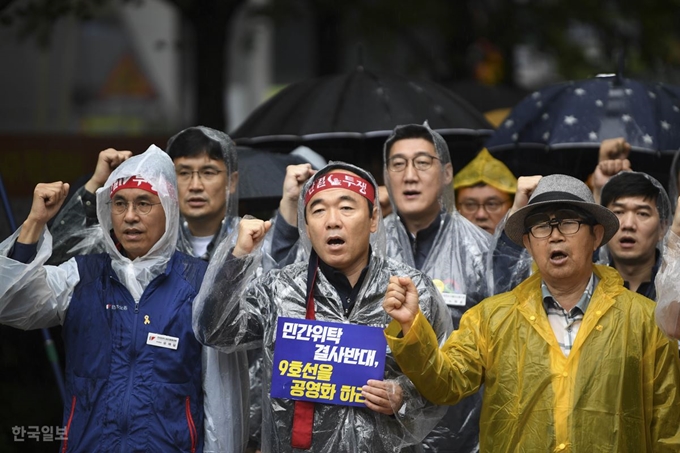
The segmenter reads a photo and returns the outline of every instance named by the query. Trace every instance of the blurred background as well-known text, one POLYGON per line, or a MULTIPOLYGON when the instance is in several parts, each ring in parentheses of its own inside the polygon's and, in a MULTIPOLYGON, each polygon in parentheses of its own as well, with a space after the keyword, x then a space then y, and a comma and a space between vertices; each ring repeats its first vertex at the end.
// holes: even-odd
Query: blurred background
MULTIPOLYGON (((356 77, 369 77, 382 103, 396 102, 396 94, 411 88, 434 113, 415 115, 429 120, 434 128, 446 130, 456 170, 468 162, 518 102, 537 90, 556 83, 614 73, 644 81, 680 85, 680 1, 459 0, 448 2, 431 0, 161 0, 0 0, 0 169, 3 212, 0 216, 0 240, 12 233, 10 214, 19 225, 28 213, 33 187, 38 183, 57 180, 82 183, 94 167, 99 151, 111 147, 141 152, 153 143, 163 148, 168 138, 182 128, 200 124, 233 133, 239 145, 256 147, 261 151, 285 154, 305 144, 327 159, 343 159, 369 168, 381 180, 381 147, 387 132, 416 108, 409 106, 362 131, 338 121, 321 131, 307 124, 288 125, 254 111, 267 100, 287 92, 288 117, 322 116, 315 109, 303 114, 293 108, 310 105, 310 86, 320 87, 321 98, 330 77, 340 77, 336 103, 322 106, 329 115, 337 113, 350 96, 362 97, 356 77), (459 105, 462 112, 447 118, 444 99, 459 105), (308 90, 291 99, 292 88, 308 90)), ((0 326, 0 407, 0 452, 57 451, 58 442, 15 435, 12 427, 55 427, 61 425, 61 402, 39 332, 22 332, 0 326)), ((276 207, 276 188, 265 196, 242 193, 241 212, 268 212, 276 207)), ((585 178, 596 160, 596 148, 591 149, 580 168, 569 170, 585 178)), ((662 175, 669 167, 651 152, 648 161, 662 175)), ((251 162, 285 169, 286 158, 251 162)), ((62 358, 59 328, 50 330, 62 358)), ((523 174, 522 165, 508 163, 517 176, 523 174)), ((380 119, 373 114, 361 119, 361 125, 380 119)), ((370 109, 361 103, 352 116, 370 109)))

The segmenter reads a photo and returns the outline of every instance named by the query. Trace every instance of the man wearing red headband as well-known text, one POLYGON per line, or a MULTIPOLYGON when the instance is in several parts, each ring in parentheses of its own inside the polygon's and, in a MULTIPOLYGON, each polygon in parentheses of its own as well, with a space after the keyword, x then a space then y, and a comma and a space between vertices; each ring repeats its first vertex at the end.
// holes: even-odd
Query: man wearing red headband
MULTIPOLYGON (((178 230, 177 250, 208 261, 218 243, 229 235, 236 227, 239 220, 237 216, 238 198, 237 193, 238 171, 236 145, 224 132, 201 126, 184 129, 169 139, 166 150, 173 162, 177 181, 177 198, 181 218, 176 226, 178 230)), ((248 413, 253 414, 250 424, 255 432, 259 427, 258 408, 251 398, 252 409, 245 407, 249 401, 243 393, 243 386, 250 382, 257 386, 257 379, 250 380, 246 354, 226 355, 209 348, 203 348, 203 361, 206 378, 204 382, 206 423, 205 427, 206 451, 221 453, 242 450, 248 441, 248 413)), ((115 169, 131 157, 132 153, 109 148, 100 153, 94 173, 84 186, 77 190, 56 217, 50 230, 53 236, 53 252, 48 264, 60 264, 76 254, 103 253, 104 241, 93 233, 97 233, 97 198, 94 193, 104 184, 115 169)), ((255 364, 250 370, 255 377, 258 369, 255 364)))
POLYGON ((51 235, 45 225, 63 203, 69 187, 63 183, 40 184, 36 187, 30 213, 20 229, 0 245, 0 323, 27 330, 61 325, 66 355, 65 377, 64 438, 61 451, 90 453, 96 451, 203 452, 204 438, 203 383, 204 379, 203 348, 192 333, 192 303, 199 289, 207 265, 204 261, 177 251, 179 212, 174 164, 166 153, 152 145, 145 153, 127 159, 111 173, 104 186, 97 191, 98 238, 107 253, 79 255, 57 266, 44 265, 51 253, 51 235))
POLYGON ((241 221, 235 245, 222 242, 209 266, 203 290, 194 304, 194 331, 201 342, 228 352, 262 346, 264 364, 262 452, 281 452, 301 450, 339 452, 379 452, 412 451, 443 415, 443 410, 430 404, 419 395, 388 353, 383 380, 369 380, 362 390, 366 407, 311 403, 270 396, 269 387, 271 382, 278 317, 285 317, 383 327, 388 321, 381 304, 391 275, 408 275, 415 280, 421 306, 441 337, 452 328, 447 309, 431 281, 419 271, 385 258, 385 239, 379 207, 376 203, 377 185, 370 174, 352 165, 336 162, 321 169, 303 187, 298 206, 301 246, 308 250, 309 260, 292 264, 256 279, 258 247, 271 224, 254 218, 241 221))

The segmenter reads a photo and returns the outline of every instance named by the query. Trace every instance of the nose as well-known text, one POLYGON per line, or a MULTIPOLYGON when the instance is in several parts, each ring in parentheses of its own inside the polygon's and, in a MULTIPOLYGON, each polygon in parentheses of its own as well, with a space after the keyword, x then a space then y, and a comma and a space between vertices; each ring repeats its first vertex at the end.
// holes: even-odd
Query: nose
POLYGON ((129 202, 126 207, 126 212, 125 210, 124 218, 125 222, 130 223, 135 223, 138 219, 138 215, 137 211, 133 202, 129 202))
POLYGON ((549 241, 554 242, 564 241, 564 236, 562 232, 561 232, 556 224, 552 225, 551 224, 552 229, 550 235, 551 236, 548 236, 549 241))
POLYGON ((631 212, 625 212, 618 216, 620 225, 620 229, 635 229, 636 224, 635 223, 635 213, 631 212))
POLYGON ((338 210, 336 209, 329 209, 326 221, 326 228, 329 229, 337 228, 340 224, 340 215, 338 210))
POLYGON ((417 180, 419 175, 417 170, 415 167, 413 160, 411 159, 412 160, 407 160, 406 167, 404 171, 404 179, 407 180, 417 180))
POLYGON ((474 216, 476 219, 480 219, 480 220, 488 218, 488 214, 486 210, 483 205, 477 205, 476 212, 475 210, 474 216))
POLYGON ((201 178, 200 177, 200 173, 197 171, 193 171, 189 182, 189 190, 202 190, 203 187, 201 178))

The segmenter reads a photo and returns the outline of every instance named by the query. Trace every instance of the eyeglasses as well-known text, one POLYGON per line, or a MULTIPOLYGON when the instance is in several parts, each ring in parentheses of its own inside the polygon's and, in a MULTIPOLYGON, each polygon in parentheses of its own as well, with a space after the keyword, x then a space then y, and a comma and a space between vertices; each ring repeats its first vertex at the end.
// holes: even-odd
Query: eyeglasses
POLYGON ((501 210, 501 208, 509 201, 507 200, 503 201, 499 200, 488 200, 483 203, 478 203, 474 201, 468 200, 460 203, 460 211, 465 213, 470 214, 476 213, 482 206, 487 213, 495 213, 501 210))
POLYGON ((198 174, 200 180, 208 182, 214 180, 224 170, 218 170, 211 168, 206 168, 199 170, 181 170, 176 173, 178 182, 187 183, 192 180, 194 173, 198 174))
POLYGON ((550 220, 536 224, 528 228, 528 230, 535 238, 540 239, 549 237, 552 233, 555 226, 562 235, 574 235, 579 231, 581 224, 590 224, 587 222, 582 220, 572 219, 552 219, 550 220))
MULTIPOLYGON (((435 159, 440 160, 439 158, 428 154, 420 154, 409 160, 412 163, 414 168, 419 171, 423 171, 427 170, 432 166, 435 159)), ((405 170, 408 165, 409 159, 407 159, 401 156, 395 156, 387 160, 387 169, 392 172, 401 172, 405 170)))
POLYGON ((143 200, 139 201, 130 202, 122 200, 116 200, 109 202, 113 213, 120 215, 128 212, 131 203, 133 207, 133 211, 143 215, 149 214, 153 206, 162 203, 152 203, 148 201, 143 200))

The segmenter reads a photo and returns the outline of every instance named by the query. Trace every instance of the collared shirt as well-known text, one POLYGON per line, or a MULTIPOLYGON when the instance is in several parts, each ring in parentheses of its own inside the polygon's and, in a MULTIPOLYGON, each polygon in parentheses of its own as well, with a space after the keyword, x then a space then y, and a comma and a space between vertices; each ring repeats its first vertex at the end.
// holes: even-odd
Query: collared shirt
MULTIPOLYGON (((636 293, 640 294, 656 302, 656 289, 654 281, 662 262, 662 256, 661 251, 657 248, 655 252, 655 262, 652 268, 650 281, 643 282, 638 286, 636 293)), ((609 258, 609 266, 616 269, 613 259, 610 253, 609 258)), ((629 281, 624 281, 624 288, 630 289, 629 281)))
POLYGON ((347 277, 340 271, 330 266, 319 259, 319 268, 324 275, 337 291, 342 301, 345 316, 348 316, 354 305, 359 291, 366 276, 369 267, 371 256, 371 252, 369 249, 369 262, 363 269, 354 287, 350 283, 347 277))
MULTIPOLYGON (((440 212, 439 214, 429 226, 419 231, 414 235, 409 232, 407 227, 406 229, 412 250, 416 269, 421 270, 426 260, 430 253, 433 244, 442 223, 442 213, 440 212)), ((403 222, 400 216, 399 219, 403 222)))
POLYGON ((576 338, 579 329, 586 310, 590 302, 594 289, 599 281, 596 275, 592 274, 583 294, 575 306, 569 311, 565 310, 552 295, 544 281, 541 286, 543 302, 549 321, 559 345, 565 356, 568 356, 576 338))

